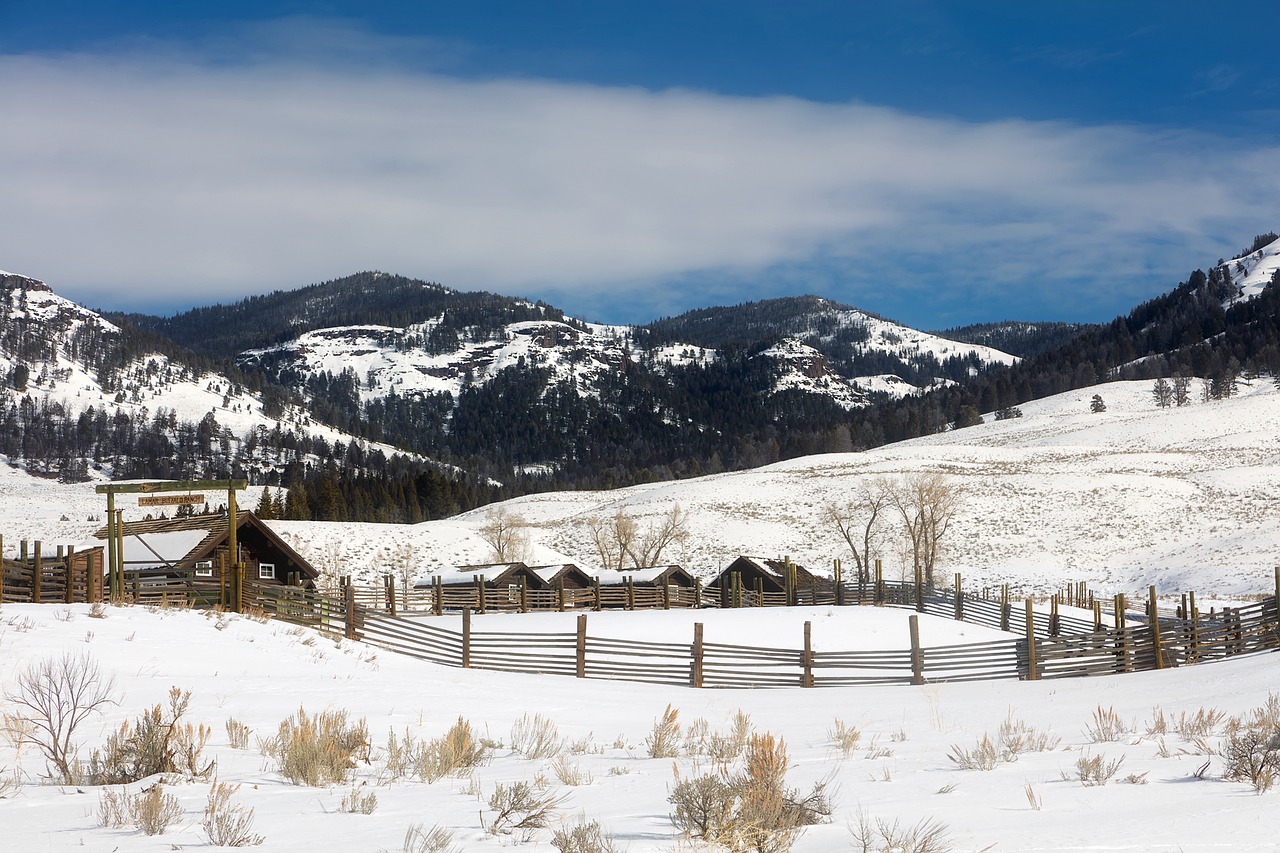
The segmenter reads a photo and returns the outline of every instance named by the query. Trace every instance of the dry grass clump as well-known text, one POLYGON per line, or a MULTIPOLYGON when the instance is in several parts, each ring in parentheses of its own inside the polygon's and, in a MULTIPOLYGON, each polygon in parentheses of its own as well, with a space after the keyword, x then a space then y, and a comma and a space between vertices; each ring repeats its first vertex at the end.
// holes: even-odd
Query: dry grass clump
POLYGON ((540 714, 530 715, 526 713, 520 716, 512 726, 510 741, 512 750, 531 760, 550 758, 559 754, 564 748, 563 742, 554 723, 540 714))
POLYGON ((1181 712, 1174 726, 1179 735, 1184 741, 1193 742, 1197 740, 1214 734, 1217 728, 1226 721, 1227 715, 1218 709, 1201 707, 1193 714, 1189 715, 1185 712, 1181 712))
POLYGON ((1120 740, 1133 732, 1133 726, 1125 722, 1112 707, 1104 709, 1100 704, 1093 713, 1091 722, 1086 725, 1086 733, 1090 740, 1097 743, 1115 742, 1120 740))
POLYGON ((241 847, 262 845, 264 838, 252 832, 254 810, 232 801, 240 786, 236 784, 222 783, 215 778, 210 788, 203 819, 202 826, 211 844, 216 847, 241 847))
POLYGON ((1242 717, 1234 717, 1227 721, 1225 735, 1220 751, 1225 763, 1223 777, 1229 780, 1250 782, 1259 794, 1271 789, 1280 773, 1280 696, 1269 694, 1265 703, 1242 717))
POLYGON ((159 773, 179 773, 191 778, 202 778, 212 771, 214 762, 203 762, 202 752, 211 732, 208 726, 181 722, 190 704, 191 693, 172 686, 169 693, 167 709, 157 704, 137 718, 132 724, 127 719, 108 739, 103 751, 95 751, 89 763, 88 776, 95 784, 109 785, 131 783, 159 773))
POLYGON ((437 824, 428 829, 421 824, 412 824, 408 827, 402 846, 402 853, 456 853, 457 848, 453 847, 454 832, 437 824))
POLYGON ((345 813, 369 815, 373 814, 377 807, 378 801, 376 793, 372 791, 363 794, 358 788, 354 787, 345 794, 340 805, 340 810, 345 813))
POLYGON ((948 757, 962 769, 988 771, 993 770, 999 763, 1014 762, 1022 753, 1048 751, 1057 747, 1061 739, 1046 732, 1041 731, 1016 718, 1010 713, 999 727, 995 742, 986 733, 974 748, 967 750, 958 745, 953 745, 948 757))
MULTIPOLYGON (((706 756, 717 765, 729 764, 741 757, 753 729, 749 715, 738 709, 732 717, 729 730, 723 733, 711 729, 710 725, 705 719, 699 718, 686 729, 684 736, 683 751, 685 755, 692 757, 706 756)), ((655 725, 655 730, 667 719, 664 714, 664 721, 658 721, 655 725)))
POLYGON ((249 726, 234 718, 229 718, 226 722, 225 727, 230 746, 234 749, 244 750, 249 748, 249 740, 252 730, 249 726))
MULTIPOLYGON (((1124 756, 1107 762, 1102 755, 1094 755, 1084 752, 1076 762, 1075 766, 1078 780, 1086 787, 1095 786, 1104 786, 1116 775, 1124 761, 1124 756)), ((1063 774, 1064 779, 1070 779, 1067 775, 1063 774)))
POLYGON ((551 762, 551 769, 561 784, 573 787, 592 784, 593 779, 591 773, 583 769, 579 763, 571 761, 563 756, 558 756, 551 762))
POLYGON ((486 802, 494 814, 488 819, 481 816, 482 827, 491 835, 516 835, 523 841, 529 840, 537 830, 547 827, 555 816, 565 797, 548 791, 543 787, 534 783, 521 781, 506 785, 498 782, 486 802))
POLYGON ((353 723, 349 722, 347 712, 342 710, 325 711, 313 716, 300 708, 298 713, 281 722, 276 737, 259 742, 261 752, 277 761, 281 774, 293 784, 319 787, 345 782, 359 760, 368 761, 370 745, 368 726, 363 718, 353 723))
POLYGON ((597 821, 587 821, 582 817, 578 822, 555 830, 552 839, 552 846, 561 853, 621 853, 621 849, 610 835, 602 829, 597 821))
POLYGON ((914 824, 905 826, 896 818, 892 823, 878 818, 873 822, 864 812, 859 812, 856 823, 849 825, 854 842, 853 849, 859 853, 947 853, 951 848, 949 840, 949 830, 944 824, 929 818, 924 818, 914 824))
POLYGON ((161 835, 182 816, 182 808, 177 799, 164 791, 162 784, 155 784, 146 790, 132 795, 121 789, 106 788, 101 792, 99 802, 99 824, 108 828, 135 826, 141 829, 147 836, 161 835))
POLYGON ((674 808, 670 818, 678 831, 687 838, 709 843, 735 851, 754 851, 758 853, 780 853, 790 849, 805 827, 829 819, 832 809, 827 789, 830 780, 819 782, 807 794, 786 786, 785 778, 789 763, 785 742, 768 733, 750 735, 747 741, 740 770, 721 764, 715 772, 685 779, 679 777, 668 798, 674 808))
POLYGON ((477 738, 469 721, 460 716, 447 732, 439 738, 428 740, 415 739, 407 730, 402 738, 398 738, 394 731, 389 732, 381 781, 388 783, 404 778, 413 777, 430 784, 446 776, 464 774, 486 763, 491 755, 493 748, 477 738))
POLYGON ((668 704, 661 718, 655 721, 652 731, 646 739, 647 754, 652 758, 676 758, 679 754, 681 743, 681 727, 678 721, 679 711, 668 704))
POLYGON ((839 718, 835 718, 832 727, 827 733, 830 741, 836 748, 840 749, 844 757, 851 757, 858 745, 861 737, 861 732, 856 728, 848 726, 839 718))

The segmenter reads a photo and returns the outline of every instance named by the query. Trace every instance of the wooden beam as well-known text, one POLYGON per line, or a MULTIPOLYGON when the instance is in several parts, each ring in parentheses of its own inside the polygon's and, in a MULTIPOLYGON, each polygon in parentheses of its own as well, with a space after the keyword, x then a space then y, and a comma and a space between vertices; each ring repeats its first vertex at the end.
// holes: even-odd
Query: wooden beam
POLYGON ((123 494, 148 494, 164 492, 192 492, 204 490, 229 491, 248 489, 247 480, 213 480, 209 481, 166 481, 129 484, 120 484, 112 483, 95 486, 95 493, 108 495, 123 494))

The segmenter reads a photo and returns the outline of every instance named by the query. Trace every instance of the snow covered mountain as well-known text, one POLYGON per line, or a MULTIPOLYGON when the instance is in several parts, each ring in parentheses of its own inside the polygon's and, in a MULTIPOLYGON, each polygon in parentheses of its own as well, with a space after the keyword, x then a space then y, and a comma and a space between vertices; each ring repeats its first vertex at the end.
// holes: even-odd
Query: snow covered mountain
MULTIPOLYGON (((320 464, 311 444, 328 449, 358 440, 318 421, 300 407, 288 404, 249 377, 230 378, 165 340, 123 328, 55 293, 47 284, 26 276, 0 272, 0 419, 0 454, 25 464, 33 473, 73 480, 127 476, 159 476, 184 479, 254 473, 254 479, 268 481, 292 464, 320 464)), ((396 449, 365 443, 365 451, 391 456, 396 449)))

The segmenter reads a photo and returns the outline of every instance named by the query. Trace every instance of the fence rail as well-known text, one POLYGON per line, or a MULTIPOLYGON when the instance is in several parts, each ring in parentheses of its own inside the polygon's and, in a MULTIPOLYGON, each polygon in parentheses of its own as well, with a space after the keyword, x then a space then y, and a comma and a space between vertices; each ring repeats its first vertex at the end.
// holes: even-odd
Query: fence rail
MULTIPOLYGON (((1198 613, 1189 619, 1160 617, 1154 623, 1096 629, 1088 620, 1059 621, 1052 636, 1044 614, 1002 603, 986 607, 962 600, 963 619, 1019 631, 1023 636, 977 643, 921 646, 913 624, 911 648, 845 651, 812 649, 807 622, 804 645, 794 648, 704 642, 702 623, 696 623, 691 643, 663 643, 592 636, 587 633, 588 613, 578 614, 576 632, 500 632, 471 630, 471 610, 460 610, 461 630, 444 627, 427 612, 395 616, 357 604, 353 588, 342 602, 298 588, 257 586, 247 591, 254 607, 283 619, 343 634, 402 654, 448 666, 716 688, 822 687, 1078 677, 1131 672, 1211 661, 1280 648, 1280 617, 1275 598, 1208 617, 1198 613), (1068 633, 1063 628, 1086 624, 1090 630, 1068 633)), ((954 596, 942 595, 907 601, 900 589, 893 593, 900 603, 890 605, 953 618, 957 612, 954 596)))

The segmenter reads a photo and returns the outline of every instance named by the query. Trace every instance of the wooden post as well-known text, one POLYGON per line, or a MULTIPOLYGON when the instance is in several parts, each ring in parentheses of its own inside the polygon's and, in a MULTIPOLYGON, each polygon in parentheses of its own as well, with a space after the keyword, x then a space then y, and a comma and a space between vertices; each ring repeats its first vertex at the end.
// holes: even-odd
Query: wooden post
POLYGON ((785 558, 783 576, 784 586, 785 602, 786 606, 792 606, 793 602, 794 588, 789 557, 785 558))
POLYGON ((478 575, 475 579, 475 584, 477 603, 477 612, 483 616, 487 611, 487 599, 485 581, 485 575, 478 575))
POLYGON ((962 621, 964 613, 963 603, 962 580, 961 574, 957 572, 954 577, 954 617, 956 621, 962 621))
POLYGON ((1187 663, 1196 663, 1199 659, 1199 615, 1195 600, 1195 594, 1193 590, 1188 594, 1189 632, 1189 638, 1187 654, 1187 663))
POLYGON ((1275 567, 1275 597, 1274 602, 1275 608, 1275 614, 1279 628, 1280 626, 1280 566, 1275 567))
POLYGON ((756 593, 755 605, 758 607, 764 607, 766 603, 764 589, 763 578, 759 577, 756 580, 755 594, 756 593))
POLYGON ((884 604, 883 574, 882 565, 882 560, 878 558, 875 561, 875 604, 880 605, 884 604))
POLYGON ((581 678, 586 678, 586 650, 587 628, 587 614, 580 614, 577 618, 576 651, 576 677, 581 678))
POLYGON ((564 578, 562 577, 558 580, 557 595, 557 606, 559 612, 564 612, 566 608, 566 593, 565 589, 564 578))
POLYGON ((344 607, 345 611, 344 628, 344 635, 346 639, 356 639, 355 620, 355 612, 356 606, 354 592, 354 585, 348 581, 344 588, 344 607))
POLYGON ((107 565, 106 567, 110 601, 115 602, 119 600, 119 592, 116 574, 116 544, 114 524, 115 514, 114 491, 107 491, 107 565))
POLYGON ((1038 675, 1036 653, 1036 643, 1034 615, 1032 598, 1028 596, 1025 607, 1026 636, 1028 673, 1027 680, 1038 680, 1038 675))
POLYGON ((1102 607, 1100 601, 1094 600, 1092 604, 1094 616, 1094 632, 1102 632, 1102 607))
POLYGON ((393 576, 387 575, 384 580, 384 586, 387 602, 389 615, 393 618, 397 616, 397 605, 395 589, 395 580, 393 576))
POLYGON ((833 574, 834 584, 835 606, 841 606, 844 604, 843 598, 842 581, 842 565, 840 559, 836 559, 834 563, 834 569, 833 574))
POLYGON ((691 686, 695 688, 703 688, 704 653, 703 642, 703 623, 697 621, 694 625, 694 637, 691 652, 692 661, 691 670, 691 686))
POLYGON ((631 611, 635 610, 635 599, 634 580, 632 576, 628 575, 625 579, 625 586, 626 600, 625 602, 626 610, 631 611))
POLYGON ((37 539, 34 543, 33 556, 33 584, 32 603, 43 603, 42 598, 42 578, 43 570, 41 552, 42 543, 37 539))
POLYGON ((670 585, 669 580, 660 578, 663 582, 663 610, 669 610, 671 605, 670 598, 670 585))
POLYGON ((1154 665, 1156 669, 1164 669, 1164 664, 1161 637, 1161 628, 1159 620, 1156 585, 1150 585, 1149 590, 1149 624, 1151 629, 1154 658, 1154 665))
POLYGON ((594 601, 594 610, 598 612, 602 610, 602 598, 601 583, 598 576, 593 579, 594 601))
POLYGON ((0 533, 0 603, 3 603, 4 599, 4 582, 3 559, 4 550, 3 545, 3 535, 0 533))
MULTIPOLYGON (((96 575, 96 554, 92 551, 85 553, 85 567, 86 601, 92 603, 101 601, 101 593, 96 575)), ((2 598, 2 573, 0 573, 0 598, 2 598)))
POLYGON ((462 668, 470 668, 471 658, 471 608, 464 606, 462 612, 462 668))
POLYGON ((1113 607, 1115 627, 1118 635, 1118 654, 1119 672, 1129 672, 1127 636, 1127 619, 1125 613, 1126 604, 1124 594, 1117 594, 1114 599, 1113 607))
POLYGON ((1060 623, 1059 604, 1060 596, 1055 593, 1051 598, 1051 604, 1049 630, 1049 635, 1053 637, 1059 636, 1060 632, 1060 623))
POLYGON ((813 667, 813 656, 811 632, 812 625, 811 621, 804 622, 803 639, 804 644, 802 666, 803 664, 803 672, 801 686, 805 688, 811 688, 814 686, 813 667))
POLYGON ((917 612, 924 612, 923 581, 923 569, 916 564, 914 581, 915 589, 915 608, 917 612))
POLYGON ((700 578, 695 578, 693 590, 694 592, 694 608, 698 609, 702 609, 702 583, 700 578))
MULTIPOLYGON (((64 559, 66 587, 65 594, 65 603, 70 604, 75 602, 74 593, 74 561, 75 551, 74 546, 68 546, 63 556, 64 559)), ((85 596, 86 602, 88 601, 87 578, 86 579, 86 591, 85 596)))
POLYGON ((911 649, 910 656, 912 672, 912 685, 924 685, 923 664, 923 655, 920 641, 918 615, 912 614, 909 618, 909 622, 911 649))
POLYGON ((1000 623, 1000 630, 1005 631, 1010 631, 1010 616, 1009 587, 1007 583, 1002 585, 1001 589, 1000 608, 1001 612, 1000 623))
POLYGON ((527 579, 522 576, 519 579, 519 597, 520 613, 528 613, 527 586, 527 579))

